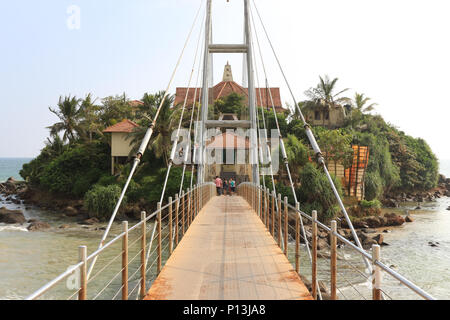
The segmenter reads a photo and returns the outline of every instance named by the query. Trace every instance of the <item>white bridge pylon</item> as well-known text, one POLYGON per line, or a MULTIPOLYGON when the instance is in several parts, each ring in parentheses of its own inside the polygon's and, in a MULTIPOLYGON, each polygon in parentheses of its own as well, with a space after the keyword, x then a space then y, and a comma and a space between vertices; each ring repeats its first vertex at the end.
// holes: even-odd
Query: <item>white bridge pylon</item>
MULTIPOLYGON (((200 156, 198 160, 197 182, 201 183, 205 182, 206 146, 206 122, 208 121, 209 89, 212 84, 211 78, 212 70, 212 55, 215 53, 235 53, 244 54, 247 74, 248 90, 248 103, 251 132, 255 134, 258 127, 256 112, 256 94, 254 78, 254 71, 253 52, 251 35, 249 9, 249 0, 244 0, 244 43, 238 44, 216 44, 212 43, 212 0, 207 0, 205 26, 205 41, 203 67, 203 79, 201 105, 200 139, 198 139, 200 151, 200 156)), ((252 181, 259 186, 259 175, 257 135, 250 134, 250 153, 249 160, 252 167, 252 181)))

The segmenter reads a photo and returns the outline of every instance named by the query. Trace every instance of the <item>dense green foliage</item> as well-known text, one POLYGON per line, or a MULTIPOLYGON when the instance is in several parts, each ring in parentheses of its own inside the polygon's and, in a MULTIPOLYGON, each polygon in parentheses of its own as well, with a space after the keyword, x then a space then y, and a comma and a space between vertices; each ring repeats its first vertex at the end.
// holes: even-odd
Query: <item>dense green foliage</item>
MULTIPOLYGON (((19 174, 33 185, 52 192, 85 199, 86 206, 95 217, 106 218, 110 214, 131 169, 131 154, 127 163, 117 164, 115 177, 110 175, 110 139, 102 133, 105 128, 126 118, 140 124, 129 136, 130 145, 136 145, 141 141, 154 118, 159 106, 162 105, 149 147, 129 187, 127 199, 130 204, 139 203, 153 209, 160 200, 172 144, 171 136, 181 119, 184 128, 188 127, 191 112, 187 111, 182 115, 181 108, 172 108, 174 97, 162 91, 154 94, 145 93, 141 103, 131 103, 126 95, 106 97, 97 104, 90 94, 83 99, 72 97, 61 97, 55 107, 49 110, 58 117, 58 121, 50 127, 50 134, 39 156, 24 166, 19 174)), ((338 129, 332 130, 320 125, 312 128, 328 167, 340 163, 346 168, 350 167, 353 157, 352 145, 368 146, 370 154, 365 177, 365 200, 361 202, 361 207, 379 208, 379 200, 390 193, 408 190, 426 190, 436 186, 438 178, 438 160, 424 139, 410 137, 385 121, 381 116, 368 114, 376 104, 363 94, 357 92, 352 100, 341 95, 349 89, 337 90, 337 80, 321 76, 319 84, 305 92, 309 99, 298 104, 304 112, 314 107, 325 111, 345 104, 345 124, 338 129)), ((273 110, 260 107, 258 111, 259 127, 270 130, 279 127, 286 149, 293 186, 291 187, 287 168, 282 161, 275 177, 276 192, 288 197, 290 203, 294 203, 293 188, 303 211, 308 213, 317 209, 320 219, 325 221, 339 214, 338 204, 328 180, 321 168, 316 167, 304 126, 298 111, 274 114, 273 110)), ((233 93, 216 101, 209 109, 211 119, 216 118, 219 113, 235 113, 243 120, 249 116, 244 97, 233 93)), ((182 167, 173 167, 167 185, 165 201, 178 192, 182 176, 182 167)), ((191 172, 187 171, 184 178, 183 189, 190 187, 191 172)), ((273 190, 272 178, 265 175, 265 185, 273 190)), ((340 179, 333 178, 339 193, 342 189, 340 179)))
POLYGON ((381 208, 381 203, 380 201, 375 199, 376 200, 369 201, 362 199, 364 200, 361 200, 360 204, 363 209, 368 209, 372 208, 379 209, 381 208))
MULTIPOLYGON (((335 196, 327 178, 323 171, 319 170, 311 163, 309 163, 304 166, 300 175, 300 186, 297 191, 298 198, 301 204, 302 210, 309 213, 313 210, 317 210, 319 219, 323 221, 327 221, 336 215, 339 210, 335 196)), ((339 180, 333 177, 334 184, 340 192, 341 190, 341 185, 339 180)))
MULTIPOLYGON (((85 196, 85 204, 89 211, 92 217, 95 217, 101 219, 107 219, 111 215, 120 196, 121 192, 121 188, 116 185, 103 186, 99 185, 95 185, 92 189, 87 192, 85 196)), ((128 198, 124 197, 123 203, 126 204, 128 198)))
POLYGON ((215 115, 218 115, 218 113, 232 113, 242 117, 244 113, 247 109, 244 103, 244 97, 236 93, 232 93, 225 97, 216 100, 213 105, 215 115))

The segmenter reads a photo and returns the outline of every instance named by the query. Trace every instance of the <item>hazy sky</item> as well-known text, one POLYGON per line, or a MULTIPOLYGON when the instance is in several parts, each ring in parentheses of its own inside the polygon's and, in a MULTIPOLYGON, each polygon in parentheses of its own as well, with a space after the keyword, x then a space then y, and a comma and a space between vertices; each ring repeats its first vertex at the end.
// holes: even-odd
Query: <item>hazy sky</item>
MULTIPOLYGON (((2 1, 0 16, 0 157, 37 156, 48 133, 47 127, 58 119, 47 110, 56 104, 60 95, 75 95, 82 97, 91 91, 97 98, 125 92, 133 99, 140 99, 145 92, 154 92, 165 88, 201 0, 39 0, 2 1), (67 23, 70 16, 68 9, 74 5, 80 8, 80 29, 70 29, 67 23)), ((449 39, 450 25, 448 0, 394 0, 316 0, 312 1, 290 0, 256 0, 266 25, 298 100, 304 99, 304 91, 318 82, 318 76, 326 74, 339 78, 338 86, 365 93, 378 103, 377 112, 410 135, 426 139, 440 159, 450 159, 448 126, 450 122, 449 100, 450 48, 449 39)), ((214 14, 214 42, 219 43, 242 42, 242 0, 213 0, 214 14)), ((171 90, 178 86, 186 86, 191 68, 200 24, 198 24, 171 90)), ((220 81, 224 65, 228 59, 232 65, 235 81, 242 82, 242 55, 223 55, 214 56, 215 83, 220 81)), ((293 104, 267 45, 263 45, 270 85, 282 87, 282 101, 293 104)))

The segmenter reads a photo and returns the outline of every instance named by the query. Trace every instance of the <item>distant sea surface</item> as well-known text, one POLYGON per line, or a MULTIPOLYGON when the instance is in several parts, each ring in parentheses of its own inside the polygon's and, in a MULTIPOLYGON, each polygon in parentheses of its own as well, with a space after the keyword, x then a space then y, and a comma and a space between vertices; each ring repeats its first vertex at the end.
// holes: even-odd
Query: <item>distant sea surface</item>
POLYGON ((19 172, 22 168, 23 164, 30 162, 33 158, 0 158, 0 182, 4 182, 5 181, 10 177, 12 177, 17 180, 23 180, 20 176, 19 172))

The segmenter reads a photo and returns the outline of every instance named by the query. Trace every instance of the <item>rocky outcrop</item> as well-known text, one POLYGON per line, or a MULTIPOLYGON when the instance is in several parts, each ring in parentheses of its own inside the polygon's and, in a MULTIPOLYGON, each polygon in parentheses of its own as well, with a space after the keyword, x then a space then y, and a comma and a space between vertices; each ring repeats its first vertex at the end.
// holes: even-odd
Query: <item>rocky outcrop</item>
POLYGON ((405 219, 401 216, 394 213, 386 213, 384 216, 385 219, 386 217, 386 222, 385 226, 400 226, 404 224, 405 223, 405 219))
POLYGON ((38 231, 46 229, 48 229, 51 227, 48 223, 37 220, 34 221, 33 220, 27 228, 30 231, 38 231))
POLYGON ((439 175, 438 186, 432 190, 424 191, 415 191, 396 193, 392 193, 386 196, 382 202, 384 206, 389 207, 398 207, 398 202, 415 202, 419 203, 424 202, 430 202, 445 196, 450 197, 450 178, 447 178, 443 175, 439 175))
POLYGON ((100 222, 99 221, 97 218, 90 218, 88 219, 87 219, 83 221, 78 223, 78 224, 82 225, 86 225, 90 226, 88 225, 93 225, 100 222))
MULTIPOLYGON (((353 226, 355 229, 359 229, 378 228, 388 226, 400 226, 405 223, 405 219, 401 216, 394 213, 387 213, 383 216, 372 216, 357 218, 352 221, 353 226)), ((345 219, 342 218, 341 227, 345 228, 349 228, 349 227, 345 219)))
POLYGON ((26 222, 26 220, 24 216, 22 211, 18 210, 10 210, 4 207, 0 208, 0 223, 13 224, 22 224, 26 222))
POLYGON ((8 196, 11 195, 15 195, 21 193, 23 193, 27 188, 27 187, 26 183, 22 181, 18 181, 11 177, 5 182, 0 184, 0 193, 1 193, 8 196))
POLYGON ((65 212, 66 216, 71 217, 77 216, 79 213, 79 211, 73 207, 72 206, 67 206, 64 210, 64 214, 65 212))

